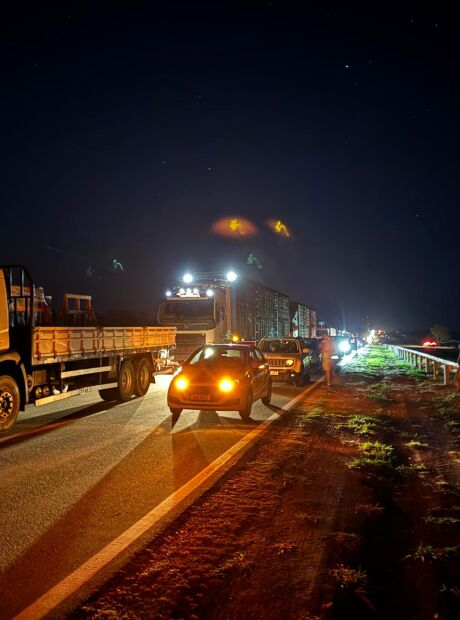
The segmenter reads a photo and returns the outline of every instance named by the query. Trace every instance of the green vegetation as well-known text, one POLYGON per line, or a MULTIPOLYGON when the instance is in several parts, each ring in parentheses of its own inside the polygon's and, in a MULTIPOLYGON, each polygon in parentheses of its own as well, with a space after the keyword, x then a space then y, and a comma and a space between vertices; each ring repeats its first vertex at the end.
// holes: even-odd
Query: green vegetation
POLYGON ((404 375, 412 377, 418 380, 422 380, 426 378, 426 374, 419 368, 414 367, 394 354, 392 351, 381 345, 375 345, 368 347, 358 355, 353 358, 347 365, 342 368, 342 374, 353 374, 358 373, 366 376, 375 377, 384 377, 398 375, 404 375))
POLYGON ((367 441, 360 445, 360 451, 363 453, 361 457, 356 457, 350 460, 347 465, 351 469, 357 469, 366 470, 378 473, 391 473, 396 471, 394 464, 394 450, 393 446, 376 441, 377 442, 371 442, 367 441))
POLYGON ((392 403, 392 398, 390 397, 391 389, 390 385, 387 382, 383 381, 371 386, 367 389, 367 397, 372 400, 382 403, 392 403))
POLYGON ((354 415, 348 422, 345 426, 347 429, 359 435, 366 436, 370 436, 376 433, 378 424, 376 419, 370 416, 360 415, 354 415))
POLYGON ((405 443, 407 447, 416 449, 419 448, 429 448, 429 444, 428 444, 417 439, 413 439, 405 443))
POLYGON ((346 589, 355 589, 364 585, 367 583, 367 573, 360 568, 356 569, 351 568, 342 564, 338 564, 337 567, 329 570, 329 574, 336 580, 341 588, 346 589))
POLYGON ((450 559, 451 557, 460 555, 460 547, 459 545, 448 547, 450 546, 442 547, 435 547, 431 545, 425 545, 421 542, 414 551, 403 558, 406 560, 426 562, 450 559))
POLYGON ((458 518, 447 516, 442 516, 438 517, 431 515, 429 515, 423 519, 427 523, 431 523, 439 525, 451 525, 455 524, 460 523, 460 519, 458 518))

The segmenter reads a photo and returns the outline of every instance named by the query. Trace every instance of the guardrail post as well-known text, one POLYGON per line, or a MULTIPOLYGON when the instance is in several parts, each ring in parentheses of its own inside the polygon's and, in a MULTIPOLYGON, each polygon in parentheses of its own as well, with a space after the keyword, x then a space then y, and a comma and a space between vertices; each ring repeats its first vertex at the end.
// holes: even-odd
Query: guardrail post
POLYGON ((444 385, 448 385, 449 383, 449 378, 450 380, 449 373, 450 369, 448 365, 444 363, 443 368, 443 383, 444 385))
POLYGON ((428 358, 424 358, 424 370, 427 375, 428 373, 428 360, 429 362, 428 358))

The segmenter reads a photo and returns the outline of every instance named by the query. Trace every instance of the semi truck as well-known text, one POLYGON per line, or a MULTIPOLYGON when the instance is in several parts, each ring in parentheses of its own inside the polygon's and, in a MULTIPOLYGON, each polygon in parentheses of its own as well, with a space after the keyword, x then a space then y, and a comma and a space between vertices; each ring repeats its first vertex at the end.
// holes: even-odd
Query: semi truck
POLYGON ((177 327, 175 357, 179 363, 198 347, 204 344, 235 341, 257 341, 266 336, 279 337, 289 336, 290 328, 289 300, 286 295, 274 289, 252 280, 244 278, 238 279, 235 274, 230 273, 225 277, 207 277, 185 274, 183 284, 176 284, 171 291, 167 291, 166 298, 159 306, 157 318, 159 325, 177 327))
POLYGON ((145 395, 151 383, 156 360, 165 356, 175 345, 175 327, 137 327, 59 326, 50 324, 52 314, 49 309, 49 299, 43 293, 43 289, 36 287, 27 269, 19 265, 0 265, 0 432, 6 432, 14 426, 20 411, 24 410, 27 404, 39 406, 96 390, 104 401, 126 401, 134 397, 145 395))
POLYGON ((308 306, 298 302, 290 302, 289 307, 290 307, 291 331, 293 337, 306 338, 315 338, 317 326, 316 323, 316 311, 308 306))

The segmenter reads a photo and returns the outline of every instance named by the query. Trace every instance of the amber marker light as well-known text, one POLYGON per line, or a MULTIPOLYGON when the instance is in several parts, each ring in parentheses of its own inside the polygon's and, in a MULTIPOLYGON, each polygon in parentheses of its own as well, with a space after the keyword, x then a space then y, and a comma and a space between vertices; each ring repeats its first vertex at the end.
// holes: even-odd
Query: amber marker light
POLYGON ((189 381, 184 377, 180 377, 175 380, 174 384, 177 389, 181 391, 185 390, 189 385, 189 381))
POLYGON ((229 379, 222 379, 219 383, 219 388, 222 392, 227 393, 232 392, 235 386, 235 382, 233 380, 229 379))

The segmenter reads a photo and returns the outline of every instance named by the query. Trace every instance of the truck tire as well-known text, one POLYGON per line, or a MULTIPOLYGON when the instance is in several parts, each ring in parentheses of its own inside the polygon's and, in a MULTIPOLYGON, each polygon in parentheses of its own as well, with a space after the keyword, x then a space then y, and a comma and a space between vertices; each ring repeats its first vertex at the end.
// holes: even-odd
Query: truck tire
POLYGON ((252 408, 253 400, 253 396, 252 391, 253 390, 249 389, 246 395, 245 401, 244 404, 244 408, 241 410, 239 412, 241 418, 244 422, 248 422, 250 418, 252 408))
POLYGON ((19 412, 20 402, 20 395, 19 388, 15 380, 11 377, 7 375, 0 376, 0 432, 6 432, 14 426, 19 412))
POLYGON ((102 400, 106 401, 107 402, 111 402, 119 400, 119 393, 117 388, 107 388, 109 389, 105 389, 99 390, 99 394, 102 400))
POLYGON ((117 388, 119 397, 118 400, 125 402, 131 399, 134 393, 135 381, 135 374, 133 365, 130 361, 126 361, 122 363, 119 371, 118 380, 118 386, 117 388))
POLYGON ((151 382, 152 374, 152 365, 150 361, 147 357, 141 357, 136 359, 135 360, 133 365, 134 369, 134 394, 141 397, 145 395, 148 391, 151 382))

